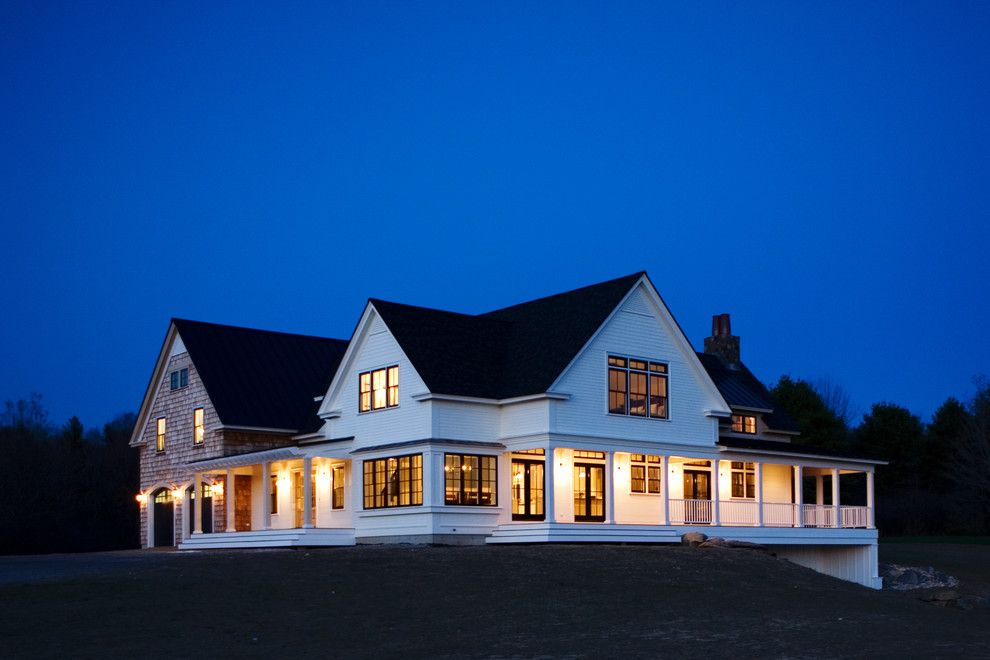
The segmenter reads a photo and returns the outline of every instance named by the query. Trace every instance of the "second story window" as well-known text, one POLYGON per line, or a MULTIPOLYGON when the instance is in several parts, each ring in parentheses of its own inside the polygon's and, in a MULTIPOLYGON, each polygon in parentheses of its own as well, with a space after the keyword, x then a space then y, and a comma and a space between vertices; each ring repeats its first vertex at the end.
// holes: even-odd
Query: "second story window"
POLYGON ((756 434, 757 432, 756 416, 740 415, 732 415, 731 420, 731 428, 733 432, 751 434, 756 434))
POLYGON ((170 390, 174 390, 186 387, 188 384, 188 368, 183 368, 170 373, 170 390))
POLYGON ((157 419, 156 440, 156 450, 159 452, 165 452, 166 434, 166 418, 162 417, 157 419))
POLYGON ((196 408, 193 413, 193 436, 194 444, 198 445, 203 444, 205 438, 204 417, 204 408, 196 408))
POLYGON ((663 419, 668 419, 668 364, 609 355, 608 360, 608 412, 614 414, 663 419))
POLYGON ((359 375, 359 412, 383 409, 398 406, 399 369, 397 365, 372 371, 364 372, 359 375))

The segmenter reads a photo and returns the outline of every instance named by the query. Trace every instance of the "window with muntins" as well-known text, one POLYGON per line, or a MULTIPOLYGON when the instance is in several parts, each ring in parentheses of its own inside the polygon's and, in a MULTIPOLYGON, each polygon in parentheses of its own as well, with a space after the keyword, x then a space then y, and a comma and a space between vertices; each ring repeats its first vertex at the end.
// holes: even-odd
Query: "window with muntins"
POLYGON ((193 412, 194 444, 198 445, 203 444, 205 436, 204 419, 204 408, 196 408, 193 412))
POLYGON ((755 499, 755 468, 754 463, 733 461, 731 464, 731 496, 734 498, 755 499))
POLYGON ((447 453, 444 457, 445 489, 445 505, 466 505, 495 506, 497 502, 497 457, 489 456, 447 453))
POLYGON ((751 434, 756 434, 757 432, 756 416, 742 415, 731 415, 731 428, 733 432, 751 434))
POLYGON ((363 481, 364 509, 372 509, 422 505, 422 454, 401 456, 368 460, 363 461, 363 481))
POLYGON ((159 452, 164 452, 166 443, 166 418, 162 417, 157 419, 156 440, 156 450, 159 452))
POLYGON ((661 490, 661 460, 659 456, 638 454, 631 454, 630 474, 631 492, 645 494, 659 494, 661 490))
POLYGON ((278 478, 276 474, 270 474, 270 489, 269 493, 270 501, 270 514, 278 514, 278 478))
POLYGON ((344 466, 338 465, 332 467, 332 509, 344 509, 344 466))
POLYGON ((668 419, 668 364, 611 355, 608 358, 608 412, 614 414, 661 419, 668 419))
POLYGON ((170 390, 174 390, 186 387, 188 384, 188 368, 183 368, 170 373, 170 390))
POLYGON ((399 369, 397 365, 366 372, 359 374, 359 412, 365 412, 398 406, 399 369))

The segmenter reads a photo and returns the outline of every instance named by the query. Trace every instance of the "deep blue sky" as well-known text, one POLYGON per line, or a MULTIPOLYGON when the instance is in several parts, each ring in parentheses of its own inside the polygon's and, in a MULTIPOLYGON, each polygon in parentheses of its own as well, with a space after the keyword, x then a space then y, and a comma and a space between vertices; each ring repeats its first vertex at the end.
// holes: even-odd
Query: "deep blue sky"
POLYGON ((730 312, 748 364, 766 382, 786 373, 807 378, 829 377, 845 386, 860 413, 876 400, 898 401, 926 419, 948 395, 970 396, 973 375, 990 372, 988 117, 990 94, 990 3, 734 3, 688 7, 625 3, 338 3, 201 6, 208 3, 25 3, 6 1, 0 9, 0 401, 41 391, 56 423, 77 413, 89 427, 138 406, 171 316, 341 337, 349 336, 368 296, 474 313, 646 269, 694 344, 700 347, 714 313, 730 312))

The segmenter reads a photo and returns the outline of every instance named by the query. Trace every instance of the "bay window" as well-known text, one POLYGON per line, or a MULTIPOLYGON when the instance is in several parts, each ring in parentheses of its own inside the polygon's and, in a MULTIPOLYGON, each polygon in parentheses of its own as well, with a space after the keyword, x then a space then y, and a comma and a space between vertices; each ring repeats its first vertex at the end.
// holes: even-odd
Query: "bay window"
POLYGON ((470 505, 493 506, 497 505, 497 457, 487 456, 446 453, 444 457, 445 497, 445 505, 470 505))
POLYGON ((364 509, 371 509, 421 505, 423 492, 422 454, 409 455, 367 460, 363 461, 363 481, 364 509))

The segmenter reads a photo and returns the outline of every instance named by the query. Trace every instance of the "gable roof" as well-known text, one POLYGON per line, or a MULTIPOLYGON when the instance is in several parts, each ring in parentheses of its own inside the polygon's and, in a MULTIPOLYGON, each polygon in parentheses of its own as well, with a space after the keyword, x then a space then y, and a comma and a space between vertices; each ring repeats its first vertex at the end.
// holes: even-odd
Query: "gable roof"
POLYGON ((504 399, 546 392, 561 373, 645 273, 640 272, 627 276, 477 315, 462 314, 371 299, 373 305, 431 392, 451 395, 504 399))
POLYGON ((318 405, 313 399, 325 393, 348 344, 346 340, 333 339, 178 319, 172 319, 223 425, 298 431, 309 431, 319 420, 315 417, 318 405))
POLYGON ((719 356, 698 352, 697 356, 727 403, 732 407, 752 408, 772 411, 763 415, 764 423, 772 430, 796 433, 800 430, 795 420, 778 404, 762 382, 758 380, 742 362, 727 365, 719 356))

